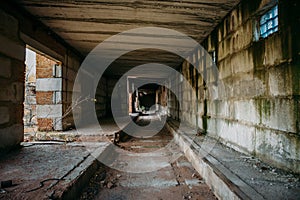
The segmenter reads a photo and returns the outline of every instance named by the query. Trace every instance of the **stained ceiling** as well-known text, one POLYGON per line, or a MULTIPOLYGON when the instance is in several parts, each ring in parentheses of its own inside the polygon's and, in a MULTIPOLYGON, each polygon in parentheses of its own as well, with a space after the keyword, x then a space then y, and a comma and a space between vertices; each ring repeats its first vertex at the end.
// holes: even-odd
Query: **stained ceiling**
MULTIPOLYGON (((157 27, 166 28, 178 31, 191 37, 199 42, 203 41, 214 28, 234 6, 238 4, 240 0, 109 0, 20 0, 16 0, 19 4, 36 18, 50 28, 72 46, 85 56, 95 47, 100 43, 110 37, 121 32, 135 28, 148 27, 157 27)), ((183 60, 177 56, 163 52, 155 52, 153 49, 149 51, 139 51, 125 55, 118 59, 111 67, 107 74, 121 75, 125 71, 137 65, 155 61, 166 64, 172 67, 178 66, 183 60), (122 70, 119 69, 122 64, 122 70)), ((188 50, 180 44, 177 48, 181 48, 184 51, 188 50)))

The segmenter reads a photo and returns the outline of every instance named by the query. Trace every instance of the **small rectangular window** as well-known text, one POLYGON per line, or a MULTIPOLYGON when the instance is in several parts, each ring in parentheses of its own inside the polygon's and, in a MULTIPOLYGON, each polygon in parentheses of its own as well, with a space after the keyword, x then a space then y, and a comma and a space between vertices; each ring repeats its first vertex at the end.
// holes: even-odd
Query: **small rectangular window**
POLYGON ((267 37, 273 33, 278 31, 278 5, 277 5, 263 15, 261 16, 260 21, 260 35, 262 38, 266 38, 267 37))

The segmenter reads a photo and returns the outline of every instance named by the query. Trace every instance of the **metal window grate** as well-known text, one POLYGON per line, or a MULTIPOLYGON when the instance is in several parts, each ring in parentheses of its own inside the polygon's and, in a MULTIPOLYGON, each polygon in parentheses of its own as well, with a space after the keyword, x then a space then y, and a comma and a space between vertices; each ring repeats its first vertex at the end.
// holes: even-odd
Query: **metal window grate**
POLYGON ((260 33, 261 37, 265 38, 269 36, 271 34, 278 31, 278 5, 275 6, 261 17, 260 22, 260 33))

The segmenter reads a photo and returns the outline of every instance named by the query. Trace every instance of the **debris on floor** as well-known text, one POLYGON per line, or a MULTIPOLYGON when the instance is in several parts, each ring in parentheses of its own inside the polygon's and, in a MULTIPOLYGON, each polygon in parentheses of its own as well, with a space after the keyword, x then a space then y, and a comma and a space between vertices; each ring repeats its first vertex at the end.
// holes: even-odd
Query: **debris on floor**
MULTIPOLYGON (((131 200, 140 199, 150 200, 157 199, 182 199, 213 200, 217 199, 201 177, 184 156, 181 156, 180 158, 163 168, 156 171, 141 173, 130 173, 121 171, 103 166, 98 169, 98 171, 92 179, 80 198, 81 200, 94 199, 110 200, 121 199, 126 199, 131 200), (99 175, 105 173, 106 175, 104 180, 100 179, 96 180, 99 175)), ((165 127, 158 134, 150 138, 132 138, 126 142, 119 142, 119 147, 126 151, 140 153, 147 153, 155 151, 169 143, 172 138, 172 136, 165 127)), ((179 146, 176 146, 177 150, 178 151, 179 146)), ((143 120, 142 123, 146 123, 143 120)), ((159 159, 157 162, 161 162, 159 159)))

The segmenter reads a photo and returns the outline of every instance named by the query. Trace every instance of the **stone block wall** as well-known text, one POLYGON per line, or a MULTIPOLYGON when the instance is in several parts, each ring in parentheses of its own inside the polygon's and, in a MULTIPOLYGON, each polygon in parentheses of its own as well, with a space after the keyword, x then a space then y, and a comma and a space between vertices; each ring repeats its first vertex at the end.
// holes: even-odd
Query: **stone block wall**
POLYGON ((6 151, 13 147, 18 145, 22 141, 24 136, 23 131, 23 107, 24 95, 25 63, 24 65, 25 57, 25 44, 19 37, 19 21, 14 17, 1 10, 0 11, 0 43, 3 45, 0 45, 0 86, 1 84, 0 93, 0 152, 6 151))
POLYGON ((212 136, 217 138, 225 144, 239 151, 256 156, 273 165, 281 168, 299 173, 300 169, 299 96, 300 63, 299 54, 299 30, 297 26, 299 2, 278 0, 279 12, 279 31, 265 38, 256 38, 256 26, 263 9, 275 2, 259 0, 243 1, 234 9, 228 15, 209 36, 202 44, 208 52, 215 52, 218 70, 217 77, 204 55, 197 49, 187 60, 198 67, 203 76, 196 77, 188 62, 184 62, 181 69, 184 75, 197 91, 197 98, 182 84, 183 97, 182 108, 182 120, 207 132, 212 136), (223 91, 218 91, 217 99, 214 96, 216 85, 224 84, 223 91))

